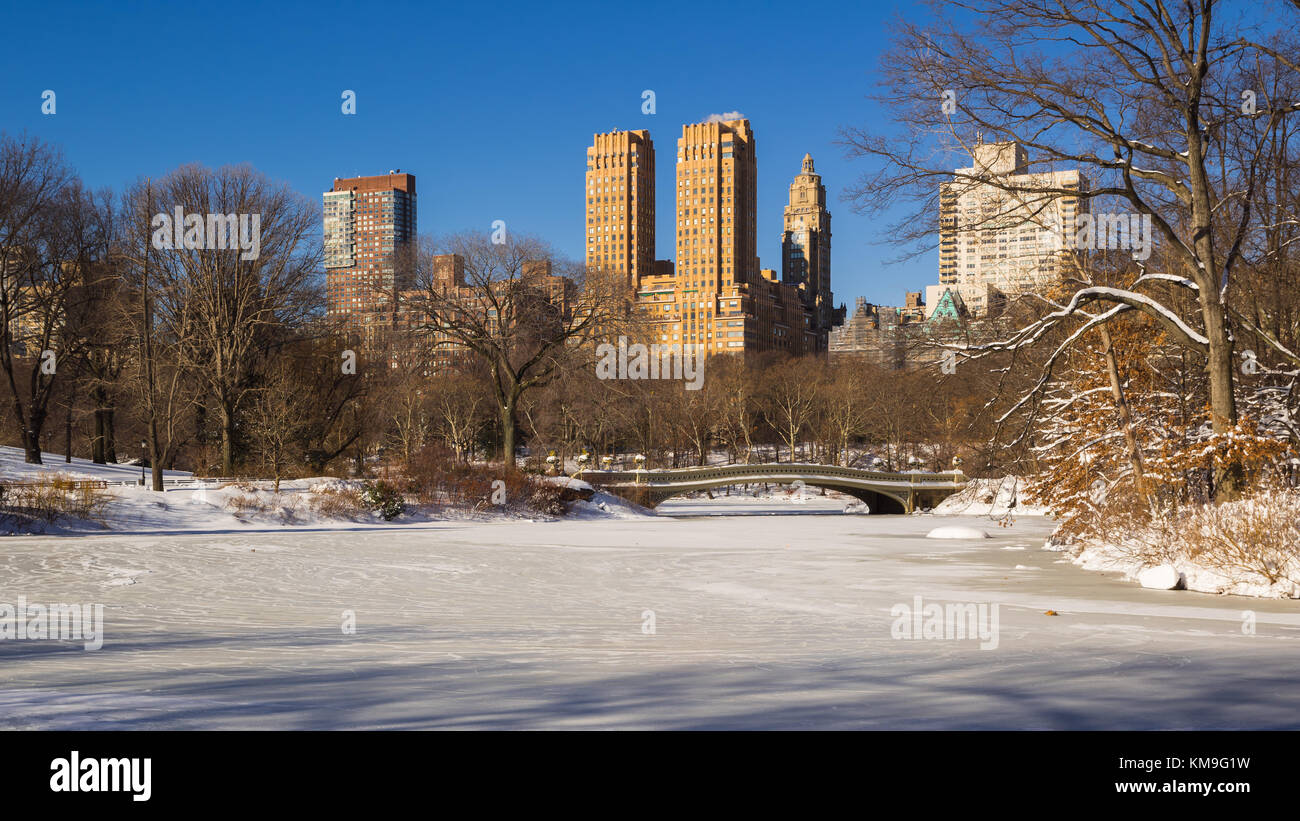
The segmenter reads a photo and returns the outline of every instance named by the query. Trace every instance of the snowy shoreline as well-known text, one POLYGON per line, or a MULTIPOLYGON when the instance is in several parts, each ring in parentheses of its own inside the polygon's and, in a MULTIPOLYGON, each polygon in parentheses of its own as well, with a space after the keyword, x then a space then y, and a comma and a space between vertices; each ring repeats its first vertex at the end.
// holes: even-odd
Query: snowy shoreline
MULTIPOLYGON (((311 502, 314 496, 331 488, 357 485, 357 481, 325 477, 281 481, 278 494, 270 481, 218 485, 179 471, 164 473, 172 483, 161 493, 139 486, 112 486, 104 491, 112 500, 102 521, 67 519, 31 523, 26 527, 0 527, 5 536, 81 536, 354 531, 401 531, 440 522, 506 523, 511 522, 631 520, 657 517, 658 513, 593 488, 582 480, 551 476, 546 481, 591 494, 591 498, 572 501, 563 517, 452 508, 412 509, 394 521, 385 521, 376 513, 345 517, 318 515, 311 502), (230 501, 239 497, 256 497, 266 509, 240 512, 230 501)), ((1061 555, 1084 571, 1117 575, 1126 582, 1147 587, 1257 598, 1300 599, 1300 585, 1284 581, 1271 583, 1239 574, 1231 574, 1184 559, 1155 564, 1138 559, 1121 546, 1061 543, 1054 532, 1044 542, 1041 549, 1061 555)), ((866 511, 855 499, 835 492, 794 492, 787 486, 773 485, 763 489, 755 485, 741 492, 714 491, 711 497, 699 492, 667 502, 661 509, 676 510, 687 504, 692 516, 738 516, 791 515, 811 512, 810 501, 820 514, 860 514, 866 511)), ((977 517, 993 529, 1013 526, 1017 517, 1048 517, 1047 509, 1024 502, 1024 482, 1016 477, 972 480, 967 488, 917 516, 977 517)), ((138 480, 138 465, 97 465, 77 458, 70 464, 49 453, 45 465, 25 465, 20 450, 0 447, 0 472, 7 477, 27 478, 55 474, 117 482, 138 480)), ((983 538, 977 529, 937 527, 931 537, 983 538)))

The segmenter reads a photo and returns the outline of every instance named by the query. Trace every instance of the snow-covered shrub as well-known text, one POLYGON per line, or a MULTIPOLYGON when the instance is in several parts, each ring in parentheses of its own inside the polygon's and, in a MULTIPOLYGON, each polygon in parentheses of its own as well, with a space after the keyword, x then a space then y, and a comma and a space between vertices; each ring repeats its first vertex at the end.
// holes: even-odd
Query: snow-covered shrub
POLYGON ((264 513, 271 509, 271 505, 255 491, 251 492, 244 492, 230 495, 226 498, 225 507, 235 515, 240 517, 250 515, 264 513))
POLYGON ((294 493, 281 494, 276 492, 276 510, 282 521, 286 523, 293 523, 298 521, 298 515, 302 505, 302 499, 298 494, 294 493))
POLYGON ((1216 569, 1230 577, 1239 578, 1244 574, 1243 581, 1286 582, 1300 585, 1300 494, 1292 492, 1274 492, 1218 505, 1205 505, 1189 511, 1180 530, 1186 556, 1191 561, 1216 569))
POLYGON ((92 480, 84 480, 60 473, 11 482, 0 481, 0 512, 25 516, 52 522, 65 517, 101 522, 103 513, 111 498, 103 484, 92 480))
POLYGON ((380 514, 385 521, 390 521, 401 515, 405 510, 405 503, 402 493, 387 480, 377 480, 364 483, 361 493, 361 499, 367 508, 380 514))
POLYGON ((465 510, 501 510, 529 515, 534 514, 557 516, 565 512, 563 489, 529 474, 517 472, 503 473, 500 468, 466 463, 442 446, 430 445, 415 453, 404 471, 404 484, 407 492, 416 498, 420 504, 465 510), (504 504, 494 501, 494 486, 504 491, 504 504), (498 481, 503 482, 499 487, 493 483, 498 481))
POLYGON ((1229 502, 1185 505, 1149 515, 1132 509, 1109 515, 1085 533, 1066 536, 1054 534, 1053 543, 1071 552, 1082 565, 1096 569, 1121 570, 1136 579, 1146 568, 1169 567, 1185 575, 1188 589, 1210 592, 1300 598, 1300 490, 1274 489, 1229 502))
POLYGON ((322 517, 352 519, 371 510, 363 500, 361 489, 340 485, 329 486, 312 486, 311 491, 311 507, 316 514, 322 517))
POLYGON ((531 510, 544 515, 555 516, 561 515, 566 511, 566 506, 562 499, 563 490, 559 485, 538 482, 526 476, 525 481, 529 487, 528 493, 521 498, 526 499, 526 506, 531 510))

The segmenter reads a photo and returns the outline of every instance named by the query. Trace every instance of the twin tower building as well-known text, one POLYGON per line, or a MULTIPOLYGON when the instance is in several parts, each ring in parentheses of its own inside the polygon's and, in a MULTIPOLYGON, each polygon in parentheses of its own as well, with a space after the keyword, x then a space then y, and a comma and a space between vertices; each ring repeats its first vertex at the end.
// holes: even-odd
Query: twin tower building
MULTIPOLYGON (((586 153, 585 260, 588 268, 626 277, 635 290, 644 343, 691 346, 705 354, 782 352, 825 355, 831 328, 842 323, 844 310, 833 308, 831 286, 831 229, 825 188, 809 154, 790 187, 783 218, 781 271, 762 268, 756 250, 756 142, 748 119, 715 119, 684 126, 677 144, 674 180, 675 253, 672 259, 656 259, 656 153, 648 130, 597 133, 586 153)), ((416 226, 416 177, 397 168, 386 175, 337 179, 323 197, 323 235, 329 316, 365 327, 377 327, 383 310, 383 293, 398 290, 396 267, 397 251, 414 241, 416 226)))
POLYGON ((791 185, 783 219, 781 271, 762 268, 756 251, 757 158, 755 137, 748 120, 712 118, 707 122, 685 125, 677 142, 674 199, 675 259, 656 259, 656 153, 647 130, 617 131, 595 135, 586 155, 586 267, 623 275, 634 289, 647 343, 693 345, 706 354, 784 351, 797 355, 826 353, 829 330, 843 320, 843 310, 833 308, 830 261, 831 231, 825 188, 809 154, 791 185))

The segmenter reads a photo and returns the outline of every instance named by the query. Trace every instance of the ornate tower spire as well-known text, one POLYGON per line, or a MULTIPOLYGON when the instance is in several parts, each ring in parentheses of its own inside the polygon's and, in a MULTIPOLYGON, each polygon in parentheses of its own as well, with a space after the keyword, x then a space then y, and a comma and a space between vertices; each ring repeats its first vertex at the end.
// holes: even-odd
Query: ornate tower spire
POLYGON ((817 334, 816 352, 827 350, 827 335, 835 320, 832 298, 830 257, 831 245, 831 216, 826 207, 826 189, 817 173, 810 153, 804 153, 800 174, 796 175, 790 187, 788 204, 784 210, 782 242, 782 281, 800 287, 808 317, 808 329, 817 334))

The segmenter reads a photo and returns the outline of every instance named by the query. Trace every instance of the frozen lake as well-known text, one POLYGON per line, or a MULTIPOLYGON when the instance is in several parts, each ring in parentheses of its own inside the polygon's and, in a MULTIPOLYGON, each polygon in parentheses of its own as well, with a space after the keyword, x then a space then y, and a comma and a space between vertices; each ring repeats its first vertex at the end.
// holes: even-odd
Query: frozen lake
POLYGON ((395 527, 197 534, 6 538, 0 545, 0 601, 103 603, 106 639, 98 652, 73 641, 0 640, 0 728, 332 729, 337 728, 1300 728, 1300 612, 1296 603, 1145 590, 1111 576, 1083 571, 1041 547, 1051 523, 1025 516, 1009 529, 981 517, 839 515, 843 504, 813 497, 804 505, 731 499, 665 503, 658 518, 530 523, 443 522, 395 527), (902 639, 891 637, 892 606, 913 604, 918 595, 927 603, 998 604, 998 646, 986 649, 975 639, 902 639), (925 533, 944 524, 981 528, 990 540, 926 540, 925 533), (1255 635, 1241 631, 1246 609, 1255 612, 1255 635), (343 632, 344 610, 355 613, 355 634, 343 632))

